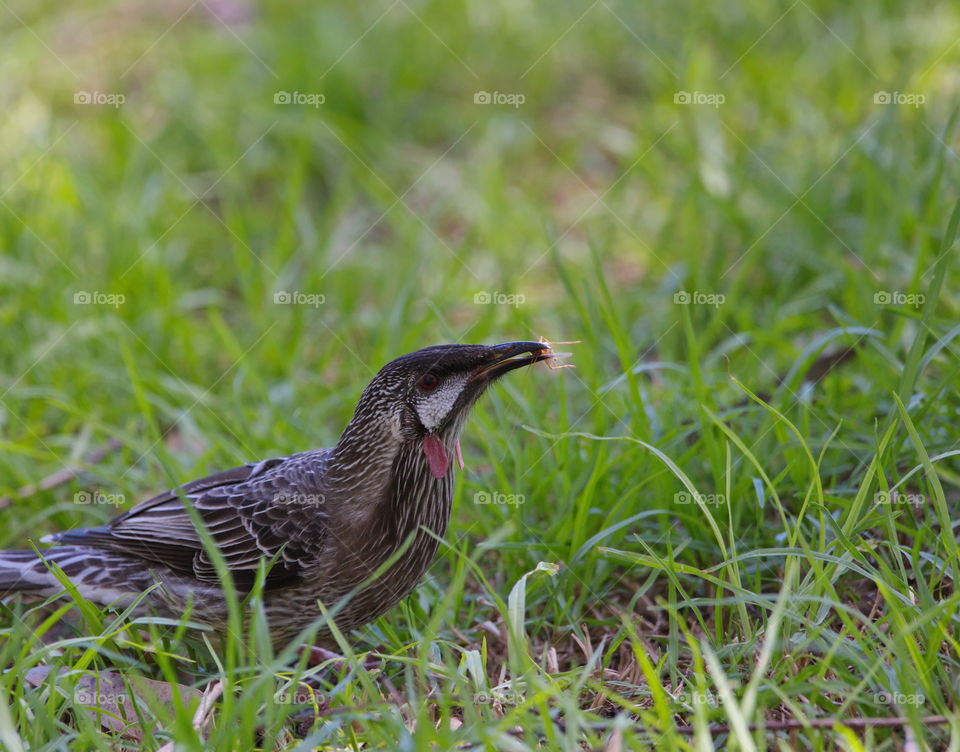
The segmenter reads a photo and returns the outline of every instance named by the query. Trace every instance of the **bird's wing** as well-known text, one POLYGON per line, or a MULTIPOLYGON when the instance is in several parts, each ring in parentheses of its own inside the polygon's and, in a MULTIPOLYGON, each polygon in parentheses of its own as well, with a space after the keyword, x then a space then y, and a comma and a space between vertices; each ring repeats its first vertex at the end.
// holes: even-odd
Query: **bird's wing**
POLYGON ((142 502, 104 526, 75 530, 51 536, 50 540, 64 543, 85 544, 134 555, 204 581, 217 582, 218 576, 184 503, 190 504, 200 516, 238 585, 249 585, 254 579, 261 559, 277 560, 267 575, 267 585, 279 585, 294 579, 308 562, 315 557, 325 538, 326 516, 322 488, 322 479, 331 450, 323 449, 249 464, 195 481, 142 502))

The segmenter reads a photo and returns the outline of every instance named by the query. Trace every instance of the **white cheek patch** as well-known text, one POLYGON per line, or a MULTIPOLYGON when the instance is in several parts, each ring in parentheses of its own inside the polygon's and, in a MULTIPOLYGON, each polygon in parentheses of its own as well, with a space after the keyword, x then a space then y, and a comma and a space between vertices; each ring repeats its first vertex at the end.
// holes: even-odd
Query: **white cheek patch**
POLYGON ((419 420, 428 431, 432 431, 438 427, 449 413, 455 404, 467 381, 467 376, 446 378, 434 392, 420 395, 416 403, 416 409, 419 420))

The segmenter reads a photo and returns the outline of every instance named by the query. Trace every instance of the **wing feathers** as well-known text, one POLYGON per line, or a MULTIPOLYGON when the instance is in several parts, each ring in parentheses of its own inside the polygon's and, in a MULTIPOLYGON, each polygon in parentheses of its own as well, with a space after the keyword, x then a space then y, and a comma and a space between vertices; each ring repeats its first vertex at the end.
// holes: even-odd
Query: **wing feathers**
POLYGON ((319 485, 331 450, 324 449, 252 463, 201 479, 142 502, 105 526, 71 531, 52 536, 53 540, 101 547, 138 556, 205 581, 218 581, 216 571, 205 552, 197 530, 183 505, 190 504, 199 514, 239 585, 252 583, 261 559, 278 560, 267 576, 267 585, 282 584, 296 577, 301 569, 300 562, 314 558, 325 536, 325 517, 319 485))

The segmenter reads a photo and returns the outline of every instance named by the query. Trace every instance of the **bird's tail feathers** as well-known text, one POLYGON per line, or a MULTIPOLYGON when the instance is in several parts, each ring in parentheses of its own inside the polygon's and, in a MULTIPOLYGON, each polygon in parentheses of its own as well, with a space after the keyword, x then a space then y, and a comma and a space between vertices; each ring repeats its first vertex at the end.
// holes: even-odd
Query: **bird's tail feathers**
POLYGON ((130 576, 131 558, 126 556, 86 546, 75 546, 67 545, 40 550, 40 556, 36 551, 14 550, 0 550, 0 596, 18 592, 47 595, 62 591, 63 587, 49 565, 54 564, 83 591, 91 588, 106 588, 112 590, 123 585, 125 580, 135 588, 139 583, 129 581, 139 579, 130 576))

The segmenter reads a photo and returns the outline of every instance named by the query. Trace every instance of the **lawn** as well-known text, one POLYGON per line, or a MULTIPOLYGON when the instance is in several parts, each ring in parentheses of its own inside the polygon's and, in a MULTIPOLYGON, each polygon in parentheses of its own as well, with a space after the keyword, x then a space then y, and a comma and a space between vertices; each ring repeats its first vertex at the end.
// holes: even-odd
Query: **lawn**
POLYGON ((0 1, 0 249, 0 548, 25 548, 50 531, 99 524, 162 488, 257 459, 335 444, 366 382, 389 359, 437 342, 569 341, 571 369, 530 368, 502 380, 467 423, 450 529, 423 584, 384 618, 340 640, 347 664, 318 666, 269 650, 256 593, 246 606, 254 618, 219 641, 195 626, 101 609, 71 594, 44 604, 5 598, 0 608, 0 749, 359 750, 960 749, 960 265, 955 241, 960 193, 960 8, 948 2, 571 2, 248 3, 244 0, 65 4, 0 1))

